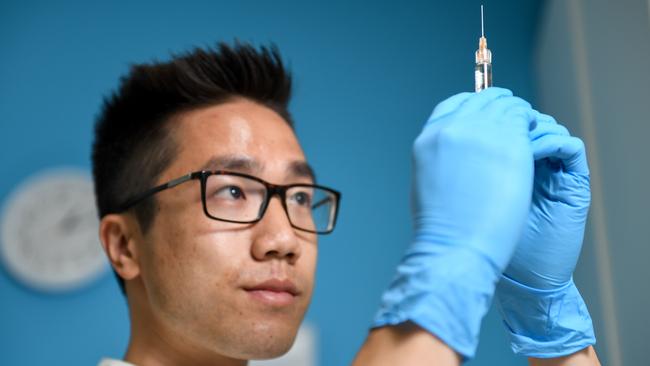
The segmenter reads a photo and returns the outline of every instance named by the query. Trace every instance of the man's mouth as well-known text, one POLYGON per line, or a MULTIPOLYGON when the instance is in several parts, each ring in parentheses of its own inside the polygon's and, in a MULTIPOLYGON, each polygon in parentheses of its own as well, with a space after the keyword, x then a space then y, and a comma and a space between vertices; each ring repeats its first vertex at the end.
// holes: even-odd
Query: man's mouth
POLYGON ((254 300, 270 306, 281 307, 290 305, 294 303, 296 298, 300 293, 294 283, 289 280, 272 279, 257 284, 250 287, 244 287, 244 289, 254 300))

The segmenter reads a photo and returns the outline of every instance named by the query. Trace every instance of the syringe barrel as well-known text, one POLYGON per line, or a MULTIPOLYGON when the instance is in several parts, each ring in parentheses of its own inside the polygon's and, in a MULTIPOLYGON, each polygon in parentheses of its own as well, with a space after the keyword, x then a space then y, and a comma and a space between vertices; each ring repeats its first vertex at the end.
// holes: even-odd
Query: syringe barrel
POLYGON ((478 92, 491 86, 492 86, 492 68, 491 63, 482 62, 480 63, 476 63, 475 68, 475 91, 478 92))

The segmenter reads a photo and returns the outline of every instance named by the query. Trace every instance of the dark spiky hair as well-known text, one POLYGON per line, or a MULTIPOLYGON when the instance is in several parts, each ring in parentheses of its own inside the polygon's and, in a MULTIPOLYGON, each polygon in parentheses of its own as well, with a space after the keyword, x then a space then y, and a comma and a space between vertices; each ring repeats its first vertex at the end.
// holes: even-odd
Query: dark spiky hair
MULTIPOLYGON (((292 122, 288 109, 291 92, 291 75, 282 62, 278 49, 274 46, 256 48, 250 44, 235 42, 232 46, 219 42, 215 48, 196 48, 186 53, 174 55, 167 62, 155 62, 133 65, 128 74, 121 78, 119 87, 105 99, 95 127, 95 138, 92 151, 92 164, 97 208, 100 218, 108 214, 119 212, 119 207, 130 198, 152 187, 160 175, 173 160, 178 148, 171 133, 174 119, 179 114, 200 108, 220 104, 239 97, 248 99, 272 109, 281 116, 292 126, 292 122)), ((153 220, 155 211, 155 199, 151 197, 133 208, 142 232, 147 232, 153 220)))

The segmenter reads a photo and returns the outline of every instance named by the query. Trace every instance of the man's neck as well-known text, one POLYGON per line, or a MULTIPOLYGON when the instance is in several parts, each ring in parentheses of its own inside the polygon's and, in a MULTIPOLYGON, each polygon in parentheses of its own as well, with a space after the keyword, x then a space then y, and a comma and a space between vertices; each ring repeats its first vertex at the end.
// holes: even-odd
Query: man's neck
POLYGON ((136 294, 129 298, 129 311, 131 323, 131 336, 124 360, 137 366, 162 366, 193 365, 200 366, 205 365, 216 366, 246 366, 248 361, 226 357, 215 352, 187 342, 182 336, 165 327, 153 317, 151 313, 142 309, 142 299, 138 299, 136 294))
POLYGON ((171 342, 169 335, 159 333, 153 329, 147 329, 150 331, 142 331, 143 327, 137 327, 136 324, 132 324, 131 337, 124 360, 138 366, 161 366, 184 365, 193 365, 200 366, 204 365, 233 366, 246 366, 248 362, 244 360, 239 360, 225 357, 215 353, 197 349, 182 342, 178 338, 171 342))

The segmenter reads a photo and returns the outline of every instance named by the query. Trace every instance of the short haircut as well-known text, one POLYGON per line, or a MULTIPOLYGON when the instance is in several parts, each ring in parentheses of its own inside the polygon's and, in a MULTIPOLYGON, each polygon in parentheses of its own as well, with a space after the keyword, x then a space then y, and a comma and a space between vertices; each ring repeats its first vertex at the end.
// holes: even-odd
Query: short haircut
MULTIPOLYGON (((293 123, 288 109, 291 93, 291 75, 284 65, 276 45, 256 47, 236 41, 232 46, 220 41, 215 47, 197 48, 185 53, 172 55, 169 61, 138 64, 132 65, 128 74, 121 78, 118 89, 105 98, 96 122, 92 157, 93 175, 97 208, 100 219, 108 214, 120 212, 121 205, 134 196, 152 187, 165 169, 171 164, 178 149, 171 132, 175 118, 184 112, 224 103, 236 98, 245 98, 270 108, 281 116, 293 129, 293 123)), ((138 223, 143 233, 148 231, 153 221, 156 210, 155 196, 137 204, 133 209, 138 223)), ((120 287, 125 293, 123 280, 117 276, 120 287)))

